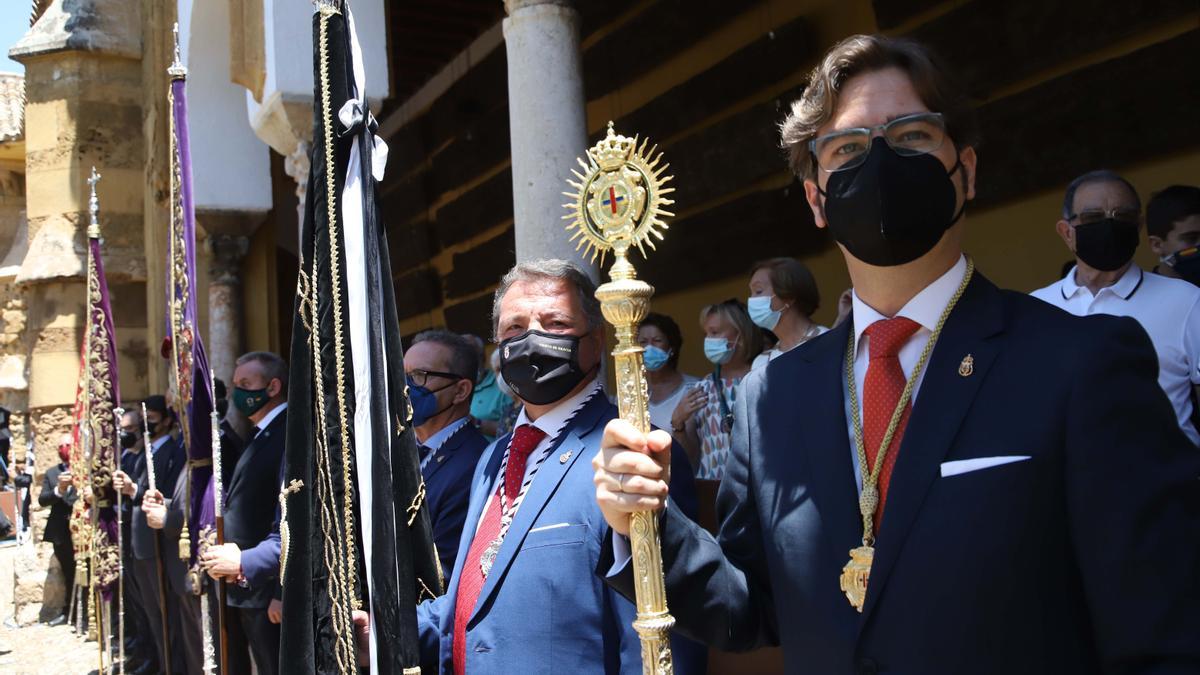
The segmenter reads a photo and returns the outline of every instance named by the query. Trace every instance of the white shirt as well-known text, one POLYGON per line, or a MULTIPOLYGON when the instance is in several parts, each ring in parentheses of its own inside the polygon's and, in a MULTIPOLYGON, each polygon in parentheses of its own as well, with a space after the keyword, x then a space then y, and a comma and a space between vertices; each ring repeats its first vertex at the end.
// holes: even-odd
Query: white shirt
POLYGON ((781 350, 776 347, 758 355, 754 359, 752 363, 751 369, 754 370, 767 365, 769 362, 816 337, 828 332, 829 328, 821 325, 813 324, 813 328, 795 345, 788 350, 781 350))
POLYGON ((267 428, 273 420, 287 408, 287 402, 285 401, 265 415, 255 426, 258 431, 256 431, 256 435, 267 428))
POLYGON ((672 432, 672 414, 683 396, 688 392, 697 380, 693 375, 682 374, 683 380, 675 391, 669 396, 658 402, 649 402, 649 412, 651 424, 661 429, 672 432))
POLYGON ((1116 282, 1093 295, 1088 288, 1077 284, 1074 267, 1062 280, 1033 292, 1033 296, 1078 316, 1101 314, 1130 317, 1137 320, 1150 337, 1159 359, 1159 383, 1174 407, 1180 427, 1194 444, 1200 445, 1200 436, 1191 421, 1193 409, 1191 397, 1194 386, 1200 384, 1200 289, 1183 280, 1167 278, 1144 270, 1133 263, 1116 282))
MULTIPOLYGON (((944 311, 960 285, 966 273, 967 265, 965 257, 961 256, 954 266, 908 301, 894 316, 912 320, 921 326, 900 349, 897 356, 905 378, 910 377, 944 311)), ((860 419, 863 414, 863 399, 864 383, 869 361, 869 337, 864 334, 867 328, 877 321, 892 318, 883 315, 863 301, 855 291, 852 295, 852 316, 855 340, 855 353, 854 372, 860 419)), ((847 423, 854 470, 860 491, 862 481, 856 447, 855 433, 847 395, 845 399, 847 423)), ((923 369, 914 383, 910 403, 914 406, 925 374, 923 369)))

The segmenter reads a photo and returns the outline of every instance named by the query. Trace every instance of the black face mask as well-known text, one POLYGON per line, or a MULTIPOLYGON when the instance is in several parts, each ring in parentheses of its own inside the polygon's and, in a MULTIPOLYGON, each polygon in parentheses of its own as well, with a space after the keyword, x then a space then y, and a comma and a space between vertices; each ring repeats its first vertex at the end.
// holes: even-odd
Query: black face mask
POLYGON ((832 173, 826 184, 824 212, 832 234, 856 259, 875 266, 895 266, 913 261, 929 252, 961 215, 966 206, 955 213, 957 195, 951 177, 961 165, 960 159, 948 173, 936 155, 928 154, 907 157, 899 155, 881 138, 875 138, 864 163, 854 168, 832 173))
POLYGON ((521 399, 535 405, 546 405, 560 400, 577 386, 588 373, 581 368, 579 361, 580 336, 554 334, 531 330, 501 342, 501 374, 504 380, 521 399))
POLYGON ((121 449, 129 449, 135 446, 138 440, 138 435, 133 432, 121 431, 119 434, 119 441, 121 449))
POLYGON ((1170 256, 1164 262, 1170 266, 1182 279, 1200 287, 1200 252, 1195 249, 1188 250, 1179 252, 1170 256))
POLYGON ((1116 271, 1131 260, 1139 242, 1138 223, 1121 221, 1110 218, 1101 221, 1075 226, 1076 255, 1080 260, 1096 270, 1105 271, 1116 271))

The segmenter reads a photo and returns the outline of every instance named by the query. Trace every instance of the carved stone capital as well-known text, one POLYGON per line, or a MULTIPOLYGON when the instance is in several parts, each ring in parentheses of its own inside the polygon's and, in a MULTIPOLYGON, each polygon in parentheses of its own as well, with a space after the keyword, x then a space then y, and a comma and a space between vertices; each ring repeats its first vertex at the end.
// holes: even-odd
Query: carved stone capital
POLYGON ((244 236, 221 234, 208 236, 206 246, 210 254, 210 285, 238 285, 240 281, 240 265, 242 258, 246 255, 249 245, 248 239, 244 236))
POLYGON ((554 5, 570 9, 574 9, 575 5, 574 0, 504 0, 504 5, 506 10, 506 14, 510 16, 516 11, 520 9, 541 5, 554 5))

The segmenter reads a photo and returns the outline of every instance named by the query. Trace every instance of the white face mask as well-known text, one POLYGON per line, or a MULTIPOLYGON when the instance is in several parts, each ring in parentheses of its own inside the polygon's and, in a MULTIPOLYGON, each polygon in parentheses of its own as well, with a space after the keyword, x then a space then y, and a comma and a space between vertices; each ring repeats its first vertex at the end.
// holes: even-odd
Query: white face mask
POLYGON ((764 329, 773 331, 780 319, 783 311, 787 306, 778 310, 773 310, 771 306, 774 296, 758 296, 748 298, 747 305, 748 312, 750 317, 755 324, 764 329))

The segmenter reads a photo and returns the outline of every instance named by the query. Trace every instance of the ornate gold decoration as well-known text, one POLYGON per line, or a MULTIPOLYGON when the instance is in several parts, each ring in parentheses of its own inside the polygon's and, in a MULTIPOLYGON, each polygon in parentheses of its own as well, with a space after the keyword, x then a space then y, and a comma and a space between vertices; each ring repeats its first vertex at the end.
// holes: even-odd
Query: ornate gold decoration
POLYGON ((426 487, 423 479, 414 497, 406 511, 409 515, 407 522, 408 527, 412 527, 413 523, 418 515, 421 507, 424 502, 426 495, 426 487))
POLYGON ((845 374, 850 402, 851 417, 862 488, 859 497, 860 512, 863 523, 862 546, 850 551, 851 560, 844 566, 838 585, 858 612, 863 611, 874 553, 874 516, 880 505, 878 482, 886 454, 911 399, 915 384, 928 361, 947 319, 973 276, 974 262, 968 257, 964 277, 942 313, 909 378, 893 412, 879 448, 875 452, 874 466, 869 466, 865 447, 854 373, 855 351, 855 333, 850 332, 846 354, 845 374))
MULTIPOLYGON (((634 338, 637 327, 647 313, 654 288, 636 277, 636 271, 628 259, 629 248, 636 247, 645 256, 644 243, 654 249, 653 237, 661 240, 666 226, 661 217, 674 215, 662 209, 674 202, 666 197, 673 189, 664 185, 672 178, 663 174, 669 165, 663 164, 655 146, 647 150, 648 141, 616 134, 610 121, 606 136, 586 152, 589 161, 578 160, 584 172, 572 171, 576 180, 567 181, 577 191, 564 193, 574 200, 564 206, 571 211, 564 219, 571 221, 566 229, 575 231, 570 240, 580 239, 577 249, 591 250, 593 259, 611 249, 615 258, 608 281, 596 290, 605 317, 616 330, 617 344, 613 352, 616 374, 616 392, 620 417, 646 433, 650 428, 648 408, 649 397, 643 362, 643 351, 634 338)), ((633 625, 641 637, 643 674, 666 675, 674 672, 669 637, 674 621, 667 608, 657 517, 653 512, 631 514, 630 535, 634 569, 637 615, 633 625)))
POLYGON ((286 571, 288 554, 290 550, 290 529, 287 519, 287 496, 298 492, 303 486, 303 481, 294 478, 288 485, 281 490, 278 499, 281 511, 280 534, 280 580, 282 584, 286 571))
POLYGON ((970 354, 964 357, 959 366, 958 370, 958 374, 963 377, 968 377, 973 374, 974 366, 974 360, 972 355, 970 354))

